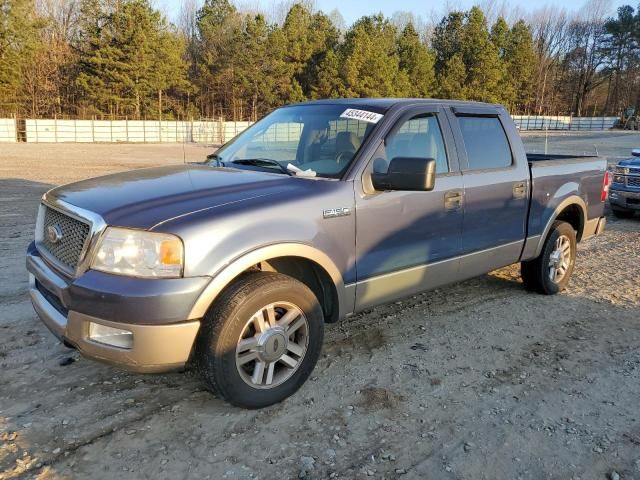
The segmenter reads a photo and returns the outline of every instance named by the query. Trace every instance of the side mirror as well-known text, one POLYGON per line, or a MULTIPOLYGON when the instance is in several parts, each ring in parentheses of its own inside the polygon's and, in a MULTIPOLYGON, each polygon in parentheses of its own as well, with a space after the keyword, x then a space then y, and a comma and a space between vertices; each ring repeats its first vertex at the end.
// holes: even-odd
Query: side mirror
POLYGON ((387 173, 374 173, 371 175, 373 187, 379 191, 395 190, 400 191, 430 191, 434 189, 436 172, 436 160, 432 158, 396 157, 391 160, 387 173))

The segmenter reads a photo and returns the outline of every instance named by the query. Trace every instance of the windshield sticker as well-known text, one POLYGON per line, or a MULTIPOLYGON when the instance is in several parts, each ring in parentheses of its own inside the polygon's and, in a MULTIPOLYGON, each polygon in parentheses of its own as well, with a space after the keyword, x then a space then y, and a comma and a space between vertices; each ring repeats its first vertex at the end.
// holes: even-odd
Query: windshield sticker
POLYGON ((368 111, 355 109, 347 109, 339 116, 342 118, 357 120, 375 124, 379 122, 384 115, 368 111))

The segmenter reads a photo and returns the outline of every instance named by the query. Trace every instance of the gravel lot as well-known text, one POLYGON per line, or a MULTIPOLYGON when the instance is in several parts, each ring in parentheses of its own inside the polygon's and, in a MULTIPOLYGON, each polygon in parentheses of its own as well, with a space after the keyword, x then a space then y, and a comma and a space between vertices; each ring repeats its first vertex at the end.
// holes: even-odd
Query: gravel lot
MULTIPOLYGON (((0 478, 195 478, 226 479, 272 478, 533 479, 640 479, 640 219, 620 221, 610 217, 607 233, 580 246, 576 270, 568 291, 550 298, 523 291, 516 266, 372 310, 328 328, 324 354, 311 380, 293 397, 280 404, 260 411, 238 410, 211 396, 191 372, 149 376, 131 374, 84 359, 58 343, 36 317, 28 299, 23 253, 32 235, 39 196, 51 186, 112 171, 183 161, 182 145, 3 145, 0 152, 0 478)), ((551 151, 581 152, 597 142, 600 153, 613 161, 640 144, 638 133, 554 134, 551 151)), ((187 160, 200 160, 212 149, 188 144, 185 150, 187 160)), ((545 144, 542 136, 526 134, 525 140, 532 151, 545 144)))

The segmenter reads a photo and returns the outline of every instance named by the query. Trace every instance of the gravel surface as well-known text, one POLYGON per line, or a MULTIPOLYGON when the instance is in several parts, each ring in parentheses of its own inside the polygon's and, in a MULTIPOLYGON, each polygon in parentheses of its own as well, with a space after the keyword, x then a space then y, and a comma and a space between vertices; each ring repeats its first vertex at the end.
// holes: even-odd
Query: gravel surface
MULTIPOLYGON (((55 184, 117 170, 182 161, 182 145, 0 145, 0 478, 125 478, 296 479, 352 478, 453 479, 640 479, 640 218, 622 221, 610 217, 606 234, 580 245, 575 273, 567 292, 550 298, 524 292, 515 265, 478 278, 374 309, 327 328, 325 351, 310 381, 296 395, 281 404, 258 411, 238 410, 211 396, 192 372, 163 375, 134 375, 84 359, 60 344, 37 319, 28 300, 23 253, 33 234, 35 213, 40 195, 55 184)), ((611 158, 625 155, 640 137, 598 133, 595 139, 612 147, 611 158)), ((202 158, 211 149, 187 145, 188 161, 202 158)), ((527 144, 539 142, 526 135, 527 144)))

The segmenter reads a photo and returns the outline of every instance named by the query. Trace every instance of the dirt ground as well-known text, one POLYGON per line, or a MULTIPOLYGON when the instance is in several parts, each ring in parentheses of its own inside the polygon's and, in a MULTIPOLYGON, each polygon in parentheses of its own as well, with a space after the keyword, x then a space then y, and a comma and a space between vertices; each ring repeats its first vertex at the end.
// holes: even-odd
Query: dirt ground
MULTIPOLYGON (((610 217, 606 234, 580 245, 575 274, 567 291, 551 298, 524 292, 515 266, 375 309, 327 328, 325 351, 310 381, 295 396, 278 405, 259 411, 238 410, 207 393, 199 379, 190 372, 164 375, 135 375, 84 359, 61 345, 36 317, 28 299, 24 252, 32 237, 38 200, 50 186, 111 171, 183 161, 182 145, 1 145, 0 153, 0 479, 29 478, 83 478, 322 479, 326 478, 425 479, 640 479, 640 217, 623 221, 610 217)), ((558 145, 568 144, 575 149, 596 141, 610 160, 624 156, 640 142, 639 134, 594 133, 553 136, 558 145)), ((198 160, 211 150, 205 147, 186 146, 187 160, 198 160)), ((527 135, 525 140, 532 149, 541 146, 539 135, 527 135)))

